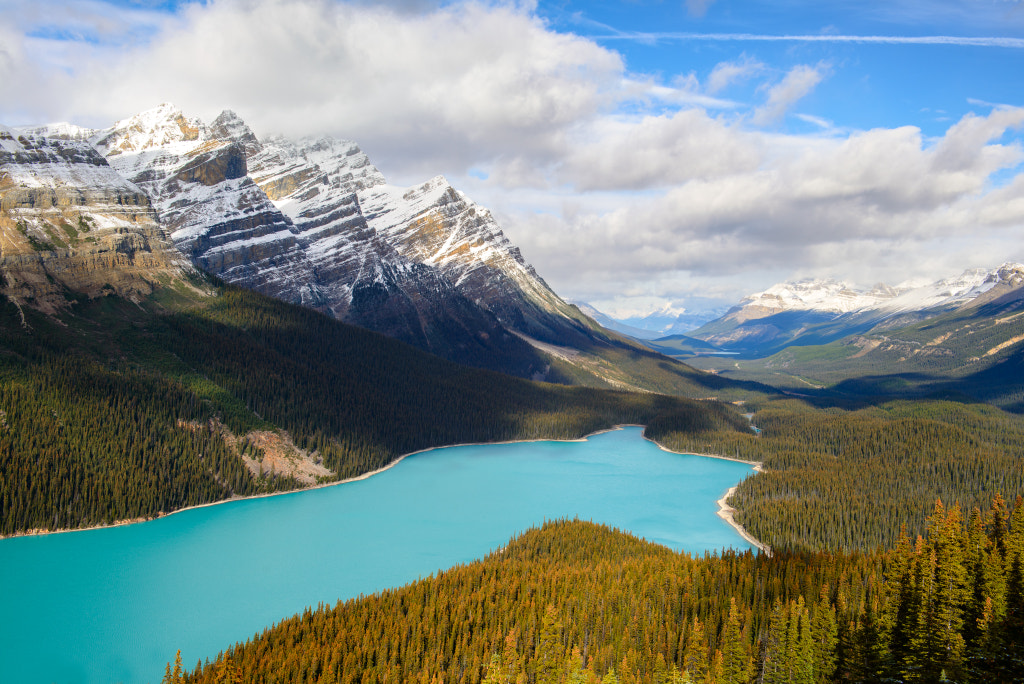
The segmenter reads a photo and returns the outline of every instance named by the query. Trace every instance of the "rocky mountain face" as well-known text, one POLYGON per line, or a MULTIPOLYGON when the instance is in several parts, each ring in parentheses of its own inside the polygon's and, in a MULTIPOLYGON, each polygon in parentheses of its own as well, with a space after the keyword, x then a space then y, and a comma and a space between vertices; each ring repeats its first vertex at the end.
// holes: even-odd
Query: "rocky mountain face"
POLYGON ((749 354, 766 355, 792 344, 806 345, 827 343, 852 334, 903 326, 961 308, 979 306, 988 302, 1024 293, 1024 265, 1008 263, 994 269, 971 269, 957 276, 930 283, 911 282, 895 286, 879 284, 868 290, 859 290, 843 282, 827 279, 778 284, 744 299, 722 317, 707 324, 691 334, 716 346, 749 354))
POLYGON ((132 196, 156 231, 167 238, 190 262, 228 282, 327 313, 343 321, 370 328, 453 360, 531 377, 544 377, 547 365, 530 344, 586 345, 603 338, 600 329, 577 309, 558 298, 504 235, 491 215, 439 176, 411 189, 391 186, 354 142, 327 138, 289 140, 278 137, 258 138, 241 119, 228 110, 208 124, 166 104, 97 131, 61 124, 34 129, 31 135, 82 155, 78 163, 105 169, 106 184, 124 189, 114 202, 122 207, 132 196))
POLYGON ((136 301, 152 292, 159 284, 187 283, 192 267, 173 246, 144 190, 122 178, 86 140, 89 132, 69 126, 31 130, 0 129, 0 292, 19 308, 28 305, 50 314, 70 306, 75 296, 96 297, 114 293, 136 301))

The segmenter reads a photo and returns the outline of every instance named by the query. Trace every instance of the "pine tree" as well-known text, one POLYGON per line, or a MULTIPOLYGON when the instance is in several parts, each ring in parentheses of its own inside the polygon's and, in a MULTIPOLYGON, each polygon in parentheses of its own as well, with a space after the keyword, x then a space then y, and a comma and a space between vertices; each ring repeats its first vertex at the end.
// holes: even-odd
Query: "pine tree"
POLYGON ((743 635, 741 630, 739 610, 735 597, 731 597, 729 613, 727 617, 721 640, 722 668, 722 675, 718 684, 743 684, 749 680, 749 674, 746 669, 749 658, 749 645, 743 635))
POLYGON ((694 617, 687 636, 685 652, 684 667, 686 673, 694 684, 704 684, 707 680, 709 671, 708 654, 708 645, 704 627, 696 615, 694 617))
POLYGON ((535 674, 535 684, 557 684, 561 678, 561 667, 563 659, 560 637, 562 626, 558 619, 558 615, 554 606, 550 604, 546 607, 542 622, 541 631, 534 658, 536 663, 535 674))
POLYGON ((814 681, 819 684, 823 684, 833 681, 836 668, 838 637, 838 626, 835 611, 828 599, 828 586, 822 588, 819 601, 815 608, 811 624, 811 636, 813 644, 814 681))

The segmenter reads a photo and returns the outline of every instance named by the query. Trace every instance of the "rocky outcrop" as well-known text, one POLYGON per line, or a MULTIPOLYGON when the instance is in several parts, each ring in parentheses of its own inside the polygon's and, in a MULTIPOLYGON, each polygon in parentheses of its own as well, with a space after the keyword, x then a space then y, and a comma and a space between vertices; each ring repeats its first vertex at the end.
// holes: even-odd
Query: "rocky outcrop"
POLYGON ((124 180, 89 143, 73 136, 64 139, 39 136, 30 132, 0 129, 0 292, 19 307, 27 305, 51 314, 68 307, 77 296, 98 297, 113 293, 137 301, 152 292, 155 287, 175 281, 185 281, 192 268, 174 247, 160 225, 147 195, 138 187, 124 180))

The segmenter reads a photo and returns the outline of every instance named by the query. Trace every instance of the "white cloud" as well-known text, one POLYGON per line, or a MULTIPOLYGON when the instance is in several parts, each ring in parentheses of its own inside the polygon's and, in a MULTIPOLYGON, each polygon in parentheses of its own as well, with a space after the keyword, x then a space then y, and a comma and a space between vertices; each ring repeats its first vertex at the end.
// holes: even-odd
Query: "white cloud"
POLYGON ((539 19, 514 7, 465 4, 422 13, 402 12, 374 5, 348 5, 325 0, 216 0, 206 5, 190 5, 177 17, 168 17, 162 31, 147 45, 121 52, 116 58, 88 44, 78 44, 68 61, 75 64, 72 73, 51 72, 47 87, 37 87, 37 108, 69 115, 85 111, 112 121, 169 99, 190 112, 210 117, 221 108, 233 108, 258 130, 297 133, 329 131, 358 139, 383 164, 399 154, 409 167, 443 164, 457 168, 511 149, 540 155, 558 149, 566 128, 599 112, 619 88, 625 71, 620 56, 588 40, 548 30, 539 19))
POLYGON ((689 109, 670 115, 644 117, 638 120, 605 119, 589 129, 590 141, 573 147, 568 153, 558 172, 560 179, 580 190, 641 189, 671 186, 691 180, 756 169, 760 162, 759 143, 757 138, 709 116, 701 110, 689 109))
POLYGON ((763 125, 774 123, 781 119, 794 104, 812 91, 817 84, 821 82, 826 74, 828 67, 823 65, 812 67, 808 65, 799 65, 792 68, 781 81, 769 89, 766 103, 755 111, 753 117, 754 124, 763 125))
POLYGON ((707 93, 715 94, 735 83, 744 81, 765 69, 765 65, 758 61, 751 58, 744 54, 739 61, 719 63, 712 69, 707 82, 707 93))
POLYGON ((515 237, 550 282, 575 298, 609 299, 621 294, 624 283, 653 282, 666 274, 685 272, 695 278, 732 279, 735 300, 753 289, 749 283, 768 284, 796 274, 837 276, 870 285, 878 281, 899 282, 913 276, 929 278, 952 275, 970 265, 993 265, 1024 256, 1024 174, 995 191, 989 185, 993 172, 1016 168, 1024 159, 1020 146, 996 143, 1005 131, 1024 122, 1024 109, 997 110, 984 117, 967 115, 935 142, 925 141, 917 128, 878 129, 836 139, 760 136, 764 153, 758 168, 736 168, 718 175, 684 181, 655 196, 636 196, 617 208, 600 213, 579 213, 563 222, 555 215, 517 217, 515 237))

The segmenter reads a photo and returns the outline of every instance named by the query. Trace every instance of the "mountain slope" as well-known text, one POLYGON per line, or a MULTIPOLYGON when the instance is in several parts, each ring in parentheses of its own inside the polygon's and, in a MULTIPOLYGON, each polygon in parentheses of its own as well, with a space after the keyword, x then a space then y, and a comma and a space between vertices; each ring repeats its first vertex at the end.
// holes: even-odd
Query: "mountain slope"
POLYGON ((917 311, 888 318, 863 331, 849 334, 827 344, 791 346, 763 359, 724 360, 705 357, 693 363, 718 370, 726 377, 771 383, 801 394, 843 397, 864 401, 887 396, 916 397, 934 395, 988 402, 1015 412, 1024 412, 1024 288, 1016 287, 1016 276, 1001 280, 967 302, 949 310, 917 311))
POLYGON ((260 140, 232 112, 225 112, 210 124, 188 119, 172 105, 163 105, 94 134, 92 140, 116 168, 151 195, 177 246, 203 269, 233 283, 331 314, 339 319, 376 330, 457 361, 527 376, 547 375, 545 359, 509 330, 551 340, 580 342, 595 335, 583 317, 554 294, 502 234, 488 214, 438 178, 413 190, 385 186, 384 178, 355 143, 325 138, 290 141, 279 137, 260 140))
POLYGON ((191 263, 229 282, 375 330, 457 362, 529 378, 620 389, 652 391, 698 397, 714 396, 729 384, 648 350, 627 338, 605 330, 553 292, 504 235, 490 214, 439 177, 413 188, 391 187, 355 143, 327 138, 259 140, 234 113, 224 112, 210 124, 188 117, 171 105, 163 105, 98 131, 60 124, 20 130, 61 145, 93 146, 123 179, 117 181, 151 203, 150 215, 191 263))

